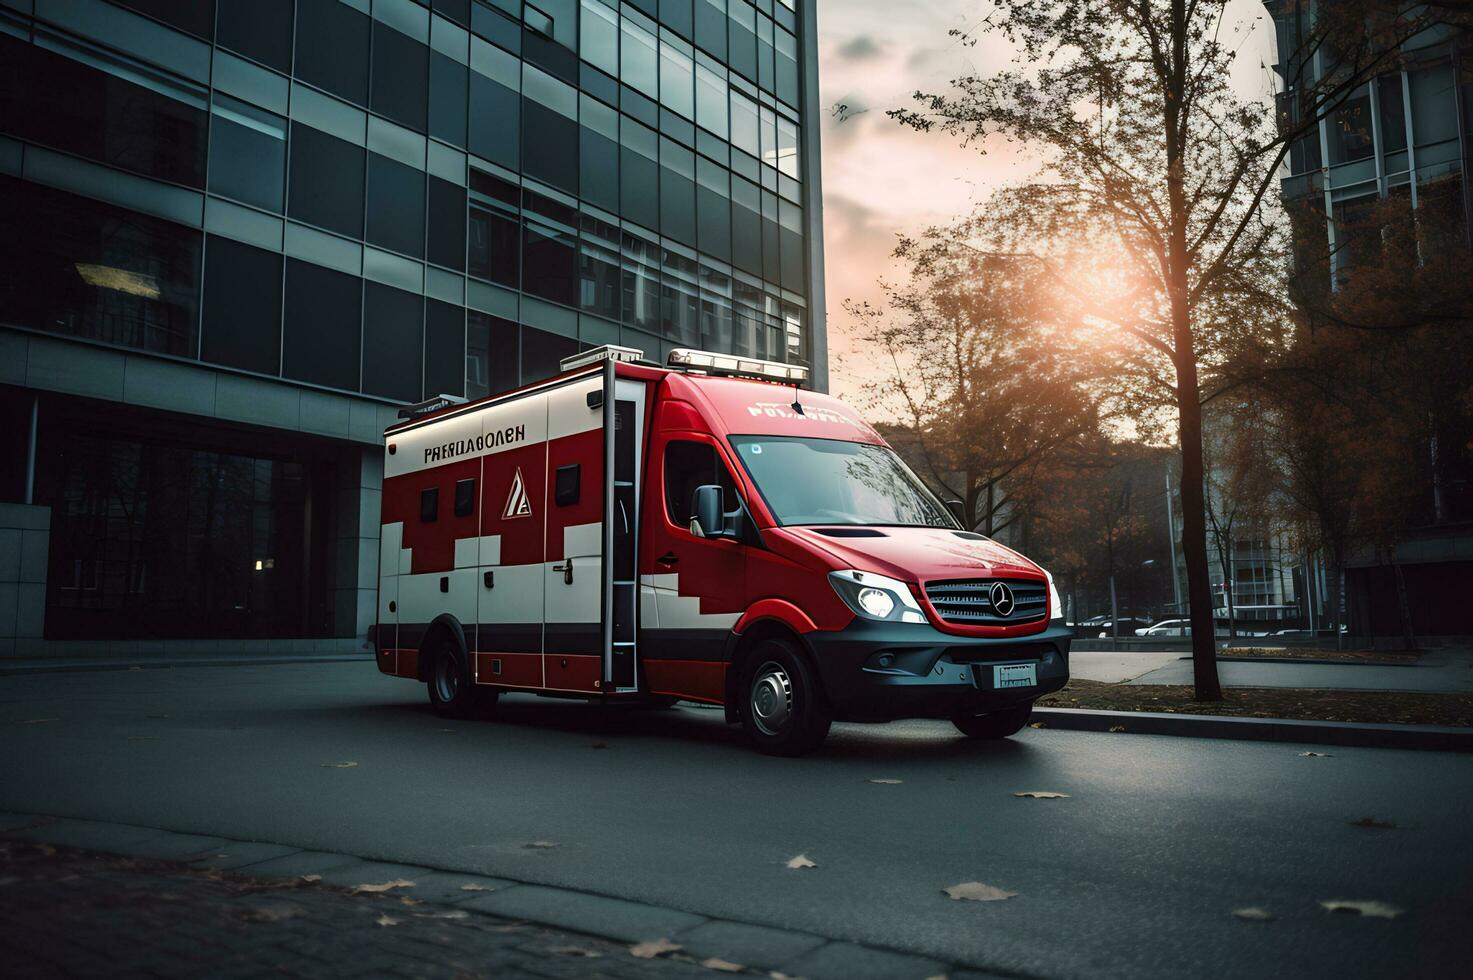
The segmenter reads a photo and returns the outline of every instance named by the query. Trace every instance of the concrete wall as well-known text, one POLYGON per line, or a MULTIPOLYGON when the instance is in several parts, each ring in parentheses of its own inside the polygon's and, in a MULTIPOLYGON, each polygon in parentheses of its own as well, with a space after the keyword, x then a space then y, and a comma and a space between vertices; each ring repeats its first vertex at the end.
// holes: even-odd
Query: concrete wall
POLYGON ((50 507, 16 504, 0 504, 0 657, 35 656, 41 652, 45 608, 50 522, 50 507))

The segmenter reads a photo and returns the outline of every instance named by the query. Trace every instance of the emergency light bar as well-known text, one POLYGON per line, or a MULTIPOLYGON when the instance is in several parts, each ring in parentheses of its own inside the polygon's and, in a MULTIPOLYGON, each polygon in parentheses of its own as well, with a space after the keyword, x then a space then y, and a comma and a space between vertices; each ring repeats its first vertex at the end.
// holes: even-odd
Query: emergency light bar
POLYGON ((560 371, 567 371, 608 360, 629 363, 638 362, 644 360, 644 352, 639 349, 615 345, 604 345, 560 360, 560 371))
POLYGON ((672 367, 702 370, 712 375, 735 376, 787 382, 796 385, 801 385, 808 380, 808 367, 720 353, 680 348, 671 351, 668 356, 667 364, 672 367))
POLYGON ((402 419, 411 419, 436 412, 455 405, 465 404, 468 400, 464 397, 448 394, 441 394, 432 398, 398 409, 397 418, 402 419))

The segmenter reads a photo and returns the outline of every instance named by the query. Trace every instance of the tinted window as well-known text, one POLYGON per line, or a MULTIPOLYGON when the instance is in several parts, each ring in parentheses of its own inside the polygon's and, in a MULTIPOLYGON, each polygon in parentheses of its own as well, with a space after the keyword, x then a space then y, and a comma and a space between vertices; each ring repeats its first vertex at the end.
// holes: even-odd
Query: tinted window
POLYGON ((724 62, 727 56, 727 25, 726 0, 694 0, 695 38, 696 44, 724 62))
POLYGON ((617 320, 620 314, 621 265, 619 248, 620 232, 618 228, 589 215, 583 215, 579 254, 579 306, 586 311, 617 320))
POLYGON ((408 402, 420 400, 423 341, 423 304, 420 296, 368 281, 365 286, 364 342, 362 390, 367 393, 408 402))
POLYGON ((0 175, 0 308, 7 323, 169 354, 192 357, 196 352, 201 242, 199 232, 161 220, 0 175))
POLYGON ((428 47, 376 20, 373 24, 373 67, 370 105, 373 111, 423 133, 427 124, 428 74, 428 47))
POLYGON ((578 342, 571 338, 524 326, 522 330, 522 382, 529 383, 560 373, 562 359, 578 352, 578 342))
POLYGON ((582 12, 580 24, 580 53, 582 58, 610 75, 618 76, 618 13, 600 0, 581 0, 582 12))
POLYGON ((436 522, 438 514, 438 488, 424 488, 421 493, 420 512, 420 520, 424 523, 436 522))
POLYGON ((659 18, 662 24, 676 31, 684 37, 688 38, 692 37, 692 0, 659 0, 659 18))
POLYGON ((587 96, 583 96, 580 103, 579 188, 582 199, 612 211, 617 211, 619 206, 619 167, 618 112, 587 96))
MULTIPOLYGON (((290 71, 293 25, 293 0, 218 0, 217 43, 284 72, 290 71)), ((305 0, 309 6, 313 0, 305 0)))
POLYGON ((697 244, 700 250, 724 260, 730 260, 730 221, 729 174, 725 169, 701 157, 697 157, 696 219, 697 223, 697 244))
POLYGON ((283 211, 286 155, 286 119, 216 92, 213 98, 213 130, 211 138, 209 188, 211 192, 276 212, 283 211))
POLYGON ((461 271, 465 270, 466 240, 466 189, 436 177, 429 177, 428 222, 429 228, 427 258, 431 262, 461 271))
POLYGON ((465 382, 466 332, 466 318, 464 308, 433 300, 426 303, 424 385, 426 397, 442 394, 463 395, 465 382))
POLYGON ((27 93, 19 106, 25 119, 3 118, 0 126, 61 150, 160 179, 200 188, 204 187, 206 137, 208 121, 204 89, 99 49, 67 45, 71 57, 25 43, 0 33, 0 59, 13 66, 27 93))
POLYGON ((577 194, 579 169, 578 160, 579 128, 577 122, 578 95, 576 90, 530 66, 524 74, 522 110, 523 140, 523 169, 527 174, 570 193, 577 194))
POLYGON ((760 213, 761 201, 760 191, 756 186, 734 175, 731 180, 732 198, 732 259, 735 264, 756 275, 760 275, 762 271, 762 222, 760 213))
POLYGON ((473 38, 472 49, 473 69, 470 75, 470 108, 469 149, 478 156, 513 169, 519 167, 518 136, 520 132, 519 63, 504 52, 473 38))
POLYGON ((281 331, 281 256, 217 236, 207 236, 204 279, 202 359, 227 366, 273 375, 279 372, 281 331))
POLYGON ((214 36, 214 4, 197 0, 122 0, 122 4, 208 40, 214 36))
POLYGON ((519 385, 520 346, 518 326, 514 322, 475 311, 469 311, 467 322, 467 343, 465 377, 465 396, 473 399, 513 389, 519 385))
POLYGON ((290 199, 289 212, 292 217, 356 238, 363 237, 364 153, 363 148, 298 123, 291 125, 290 199))
POLYGON ((620 211, 623 217, 651 229, 659 226, 659 195, 658 137, 654 132, 624 116, 621 126, 620 184, 621 188, 620 211))
POLYGON ((494 177, 473 170, 471 177, 472 202, 469 213, 468 270, 471 275, 514 288, 520 283, 520 188, 494 177))
POLYGON ((668 139, 661 138, 660 200, 661 232, 689 245, 695 246, 695 215, 694 154, 668 139))
POLYGON ((361 331, 362 282, 359 278, 289 258, 286 265, 285 315, 282 374, 287 377, 344 390, 358 390, 361 331))
POLYGON ((429 131, 433 136, 460 147, 466 147, 468 108, 468 70, 466 66, 438 52, 431 52, 430 77, 429 131))
POLYGON ((367 104, 370 20, 368 16, 337 0, 305 0, 297 7, 297 36, 295 75, 303 80, 332 92, 359 105, 367 104))
POLYGON ((456 481, 455 487, 454 514, 458 517, 470 516, 473 512, 475 504, 475 479, 470 479, 456 481))
POLYGON ((528 205, 524 213, 523 266, 523 288, 526 292, 567 305, 573 305, 577 300, 576 272, 577 262, 577 237, 574 223, 577 217, 571 209, 538 195, 528 194, 528 205))
POLYGON ((375 153, 368 153, 368 203, 366 240, 386 248, 417 257, 423 257, 425 228, 425 176, 423 172, 375 153))
POLYGON ((696 489, 704 485, 720 485, 723 489, 723 510, 728 511, 735 510, 739 501, 733 478, 715 448, 708 443, 684 440, 675 440, 667 443, 664 460, 664 474, 667 512, 672 523, 681 528, 687 528, 694 513, 693 503, 696 489))

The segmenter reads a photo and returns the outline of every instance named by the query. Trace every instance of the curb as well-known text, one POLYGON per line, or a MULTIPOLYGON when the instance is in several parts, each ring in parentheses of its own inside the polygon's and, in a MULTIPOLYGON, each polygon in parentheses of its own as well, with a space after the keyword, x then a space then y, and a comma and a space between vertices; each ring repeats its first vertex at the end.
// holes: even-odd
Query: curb
MULTIPOLYGON (((1397 667, 1410 668, 1431 666, 1415 662, 1366 661, 1275 657, 1218 656, 1215 660, 1219 663, 1264 663, 1371 667, 1397 667)), ((1192 660, 1191 655, 1179 657, 1178 660, 1192 660)))
POLYGON ((174 863, 182 869, 211 870, 265 879, 320 875, 323 886, 343 887, 401 877, 416 881, 415 895, 426 901, 504 919, 520 920, 627 944, 663 939, 679 942, 682 952, 697 959, 712 957, 746 965, 746 975, 777 973, 823 980, 872 976, 928 978, 946 974, 958 980, 994 980, 1015 975, 961 963, 952 964, 914 952, 871 946, 792 930, 725 919, 574 889, 529 883, 468 872, 299 848, 294 846, 174 832, 151 827, 14 812, 0 813, 0 840, 16 840, 113 855, 174 863))
POLYGON ((305 654, 274 657, 242 657, 180 658, 139 660, 122 658, 114 659, 76 660, 0 662, 0 676, 65 672, 119 671, 189 667, 210 667, 372 661, 376 658, 371 654, 328 654, 316 655, 305 654))
POLYGON ((1255 718, 1169 713, 1034 707, 1030 717, 1032 722, 1056 729, 1100 732, 1123 731, 1128 733, 1226 739, 1321 744, 1355 747, 1372 747, 1473 753, 1473 729, 1419 725, 1349 723, 1267 718, 1255 718))

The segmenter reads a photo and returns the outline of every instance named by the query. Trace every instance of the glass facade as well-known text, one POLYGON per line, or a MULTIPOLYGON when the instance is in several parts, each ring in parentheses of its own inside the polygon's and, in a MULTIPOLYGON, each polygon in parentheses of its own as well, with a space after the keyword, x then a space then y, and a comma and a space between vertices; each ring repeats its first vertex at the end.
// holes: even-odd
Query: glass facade
POLYGON ((551 374, 559 357, 594 344, 620 341, 660 358, 669 347, 698 345, 804 363, 814 352, 809 250, 819 243, 801 160, 805 117, 800 15, 789 0, 217 0, 78 0, 69 4, 0 6, 0 140, 16 152, 0 154, 0 319, 11 325, 128 347, 378 399, 411 401, 441 393, 479 395, 551 374))

